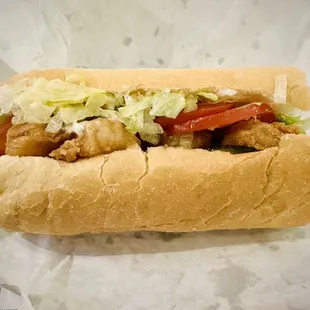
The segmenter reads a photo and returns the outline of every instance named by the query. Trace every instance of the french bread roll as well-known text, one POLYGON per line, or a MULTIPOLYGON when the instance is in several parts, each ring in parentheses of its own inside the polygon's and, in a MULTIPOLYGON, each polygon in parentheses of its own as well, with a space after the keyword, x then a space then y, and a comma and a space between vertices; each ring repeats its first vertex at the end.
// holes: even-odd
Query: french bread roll
MULTIPOLYGON (((159 147, 149 148, 147 153, 135 148, 69 163, 41 157, 18 157, 0 156, 0 226, 9 230, 42 234, 69 235, 75 234, 149 230, 156 231, 179 232, 226 229, 272 228, 305 225, 310 222, 310 137, 305 135, 284 135, 279 146, 252 153, 234 154, 220 151, 192 150, 159 147)), ((274 89, 274 80, 277 75, 286 75, 288 79, 288 93, 287 100, 290 105, 304 109, 310 109, 310 94, 302 72, 294 68, 249 68, 228 70, 210 69, 149 70, 107 70, 57 69, 39 70, 16 76, 6 83, 11 83, 25 77, 63 78, 69 73, 82 75, 88 85, 114 91, 120 91, 133 87, 162 89, 167 88, 196 89, 210 87, 215 89, 230 88, 249 96, 260 94, 272 102, 274 89)))

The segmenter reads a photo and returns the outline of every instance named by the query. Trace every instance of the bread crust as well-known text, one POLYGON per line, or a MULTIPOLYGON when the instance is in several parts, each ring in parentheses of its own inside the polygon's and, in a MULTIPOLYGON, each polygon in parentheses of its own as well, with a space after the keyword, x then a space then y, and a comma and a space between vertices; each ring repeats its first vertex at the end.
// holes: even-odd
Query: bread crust
MULTIPOLYGON (((304 225, 310 222, 310 137, 302 135, 284 135, 281 140, 279 147, 271 148, 259 152, 233 155, 222 151, 191 150, 159 147, 151 148, 145 153, 138 149, 129 149, 71 163, 62 162, 49 158, 0 156, 0 226, 9 230, 46 234, 69 235, 84 233, 94 233, 147 230, 179 232, 222 229, 261 228, 271 228, 304 225)), ((274 76, 283 73, 287 74, 290 88, 305 87, 304 73, 296 69, 282 68, 250 68, 237 70, 209 70, 205 69, 177 70, 91 70, 74 69, 69 73, 82 73, 89 85, 118 91, 141 83, 144 88, 197 88, 206 87, 205 82, 211 83, 217 87, 240 89, 246 91, 259 90, 267 96, 273 96, 274 76)), ((65 70, 51 69, 28 73, 13 78, 9 82, 25 77, 64 78, 65 70)), ((298 102, 292 96, 291 103, 296 106, 298 102)))
POLYGON ((59 162, 50 158, 1 156, 0 161, 0 226, 9 230, 46 234, 70 235, 75 234, 147 230, 179 232, 207 230, 251 228, 269 228, 304 225, 310 221, 310 137, 299 135, 287 135, 282 138, 279 148, 270 148, 259 152, 234 155, 222 151, 188 150, 177 148, 151 148, 147 154, 134 148, 72 163, 59 162))

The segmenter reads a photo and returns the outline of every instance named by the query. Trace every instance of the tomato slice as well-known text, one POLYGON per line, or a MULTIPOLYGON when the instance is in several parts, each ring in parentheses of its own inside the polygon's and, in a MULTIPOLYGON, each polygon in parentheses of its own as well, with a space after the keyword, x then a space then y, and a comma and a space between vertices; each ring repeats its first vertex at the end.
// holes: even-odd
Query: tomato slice
POLYGON ((166 127, 170 125, 177 124, 188 121, 189 120, 196 119, 201 117, 218 113, 231 109, 234 107, 234 103, 219 103, 215 104, 199 104, 197 110, 189 112, 181 112, 175 119, 171 118, 163 117, 157 117, 154 121, 163 127, 166 127))
POLYGON ((4 116, 0 118, 0 156, 5 154, 6 140, 6 135, 8 130, 12 125, 11 121, 11 117, 4 116))
POLYGON ((171 134, 185 133, 198 131, 205 130, 213 130, 216 128, 224 127, 235 123, 240 121, 249 119, 252 117, 256 117, 266 122, 272 122, 276 121, 276 117, 272 110, 272 108, 266 104, 256 105, 258 104, 251 104, 236 108, 219 113, 202 117, 184 122, 179 124, 175 124, 166 128, 170 135, 171 134))

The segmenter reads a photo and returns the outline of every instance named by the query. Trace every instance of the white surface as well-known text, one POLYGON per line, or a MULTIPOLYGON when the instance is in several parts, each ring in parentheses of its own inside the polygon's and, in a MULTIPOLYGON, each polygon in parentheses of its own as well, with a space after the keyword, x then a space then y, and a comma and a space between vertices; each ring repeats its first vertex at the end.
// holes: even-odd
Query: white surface
MULTIPOLYGON (((153 233, 66 237, 49 237, 22 235, 0 231, 0 284, 6 284, 0 290, 0 308, 39 309, 59 310, 74 309, 148 309, 249 310, 272 309, 297 310, 310 309, 310 227, 274 231, 213 232, 177 235, 153 233)), ((310 78, 310 0, 218 0, 214 1, 192 0, 141 0, 37 1, 0 0, 0 80, 4 80, 12 74, 38 67, 78 66, 100 68, 155 67, 239 66, 246 65, 296 65, 306 70, 310 78)))

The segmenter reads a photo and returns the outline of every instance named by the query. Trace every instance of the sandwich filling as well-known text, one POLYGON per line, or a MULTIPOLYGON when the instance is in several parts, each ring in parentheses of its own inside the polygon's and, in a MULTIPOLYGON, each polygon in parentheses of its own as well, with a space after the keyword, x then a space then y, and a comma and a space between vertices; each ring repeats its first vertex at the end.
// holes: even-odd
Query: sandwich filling
MULTIPOLYGON (((298 109, 289 106, 283 102, 273 102, 257 94, 245 95, 231 89, 202 89, 194 91, 174 89, 154 90, 135 89, 124 92, 112 92, 86 86, 81 78, 69 75, 66 80, 24 79, 12 84, 0 87, 0 154, 15 156, 46 156, 59 160, 73 162, 80 158, 87 158, 133 147, 147 148, 153 146, 181 147, 190 149, 199 148, 208 150, 219 149, 242 152, 260 150, 278 145, 281 138, 284 134, 304 134, 310 125, 310 119, 298 109)), ((284 98, 283 93, 275 93, 275 98, 284 98)))

